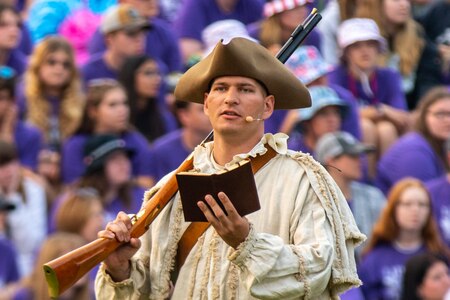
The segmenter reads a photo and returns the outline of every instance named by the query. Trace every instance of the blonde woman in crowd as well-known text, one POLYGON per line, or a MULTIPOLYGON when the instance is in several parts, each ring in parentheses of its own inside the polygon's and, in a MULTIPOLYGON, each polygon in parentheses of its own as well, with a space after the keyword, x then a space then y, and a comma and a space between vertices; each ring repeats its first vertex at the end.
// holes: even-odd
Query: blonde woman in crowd
POLYGON ((26 119, 39 128, 43 133, 48 147, 57 151, 63 141, 72 135, 79 125, 82 114, 84 101, 79 74, 75 64, 73 48, 64 38, 52 36, 45 39, 40 43, 36 47, 30 58, 29 66, 25 74, 24 90, 25 102, 26 108, 22 107, 26 114, 26 119))
POLYGON ((387 203, 379 219, 375 225, 370 239, 367 246, 364 250, 358 271, 360 278, 364 283, 361 288, 366 300, 377 299, 394 300, 400 297, 403 272, 405 262, 413 256, 426 251, 449 253, 441 239, 432 213, 430 196, 422 182, 412 178, 406 178, 395 185, 388 196, 387 203))
MULTIPOLYGON (((85 241, 82 237, 74 233, 62 232, 58 232, 49 236, 44 242, 40 250, 35 263, 34 269, 30 276, 23 279, 21 283, 21 287, 15 294, 13 300, 39 300, 50 299, 48 292, 48 286, 42 269, 42 265, 69 252, 84 245, 85 241)), ((85 300, 90 299, 91 292, 89 286, 88 277, 84 276, 70 288, 57 298, 60 300, 85 300)))

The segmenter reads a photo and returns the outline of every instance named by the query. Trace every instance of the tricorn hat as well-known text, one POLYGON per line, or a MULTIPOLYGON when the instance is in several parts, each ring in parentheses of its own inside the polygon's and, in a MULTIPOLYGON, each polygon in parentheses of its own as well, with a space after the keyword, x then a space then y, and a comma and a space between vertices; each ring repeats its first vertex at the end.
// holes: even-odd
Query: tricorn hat
POLYGON ((176 98, 180 100, 201 103, 204 101, 204 93, 208 91, 213 80, 219 77, 226 76, 240 76, 254 79, 263 84, 269 93, 275 97, 275 109, 291 109, 307 107, 311 105, 311 99, 307 88, 278 60, 265 48, 257 43, 244 38, 233 38, 228 44, 218 43, 214 49, 209 55, 185 72, 178 83, 174 93, 176 98))

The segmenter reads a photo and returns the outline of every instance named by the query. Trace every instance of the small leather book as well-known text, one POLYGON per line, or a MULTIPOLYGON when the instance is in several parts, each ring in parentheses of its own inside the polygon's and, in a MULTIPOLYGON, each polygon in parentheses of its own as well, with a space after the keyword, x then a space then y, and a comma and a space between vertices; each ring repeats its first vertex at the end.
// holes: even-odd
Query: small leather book
POLYGON ((214 174, 210 174, 189 172, 181 172, 176 175, 177 181, 182 203, 185 220, 189 222, 208 222, 203 213, 197 205, 197 201, 202 201, 209 206, 204 199, 207 194, 211 194, 226 214, 224 207, 218 197, 218 193, 221 191, 227 195, 239 214, 242 216, 249 214, 260 209, 260 205, 254 177, 249 160, 245 160, 230 169, 214 174))

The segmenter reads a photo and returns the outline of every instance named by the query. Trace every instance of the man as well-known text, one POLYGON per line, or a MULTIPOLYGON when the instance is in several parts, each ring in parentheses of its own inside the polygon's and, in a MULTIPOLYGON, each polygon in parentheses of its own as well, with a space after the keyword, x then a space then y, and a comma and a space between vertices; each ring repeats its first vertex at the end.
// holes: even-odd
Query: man
MULTIPOLYGON (((374 147, 368 146, 361 143, 353 136, 346 132, 339 131, 326 134, 320 138, 317 144, 315 154, 315 158, 324 165, 339 187, 347 201, 352 211, 359 229, 367 236, 371 234, 373 226, 378 219, 380 213, 385 204, 386 200, 384 195, 378 188, 359 182, 363 177, 361 160, 361 156, 374 150, 374 147)), ((361 250, 360 246, 357 250, 361 250)))
MULTIPOLYGON (((158 0, 120 0, 119 4, 127 4, 135 8, 143 17, 148 19, 151 26, 145 34, 145 54, 155 59, 164 64, 163 73, 170 72, 175 72, 181 70, 181 57, 177 39, 174 32, 168 23, 158 17, 160 13, 158 0)), ((106 46, 104 37, 100 31, 101 30, 96 30, 93 37, 89 40, 89 51, 91 55, 105 51, 106 46)))
MULTIPOLYGON (((267 153, 268 146, 275 150, 276 156, 257 172, 255 178, 261 209, 244 217, 238 214, 224 192, 218 195, 226 210, 226 215, 210 194, 205 197, 213 212, 201 201, 197 204, 211 225, 198 240, 180 269, 173 270, 178 242, 188 225, 183 218, 183 210, 178 192, 142 239, 131 238, 128 229, 132 226, 129 217, 120 212, 115 221, 109 223, 98 236, 128 242, 109 256, 101 266, 96 282, 96 295, 98 299, 128 299, 137 298, 166 299, 171 293, 170 271, 178 271, 178 276, 173 289, 172 299, 251 299, 255 298, 276 299, 325 299, 336 298, 337 294, 360 283, 355 270, 354 249, 364 238, 357 228, 347 204, 337 186, 323 168, 308 155, 287 150, 285 135, 264 134, 264 120, 270 117, 274 109, 301 108, 311 104, 307 89, 278 61, 262 46, 243 38, 236 38, 226 45, 219 43, 210 55, 189 69, 181 78, 175 91, 176 98, 204 104, 204 111, 209 118, 214 131, 214 141, 197 147, 193 152, 194 172, 215 173, 244 159, 267 153), (142 243, 142 248, 136 253, 142 243)), ((146 194, 146 198, 167 181, 167 176, 146 194)), ((246 199, 233 199, 240 202, 246 199)))
MULTIPOLYGON (((447 174, 436 179, 428 181, 426 185, 431 197, 433 205, 433 213, 435 217, 441 233, 442 238, 446 244, 446 245, 450 247, 450 180, 450 170, 447 170, 447 174)), ((450 136, 446 142, 445 150, 447 154, 447 161, 450 166, 450 136)), ((447 118, 450 118, 450 111, 447 111, 447 118)))
POLYGON ((151 173, 155 180, 159 180, 165 175, 178 167, 194 149, 208 134, 211 130, 211 125, 208 118, 203 111, 203 106, 200 104, 181 101, 175 101, 174 105, 174 110, 178 120, 181 125, 180 129, 166 134, 154 141, 151 151, 151 173))
POLYGON ((91 57, 83 67, 81 71, 84 82, 87 83, 91 80, 101 78, 108 78, 117 79, 119 70, 126 58, 143 53, 145 46, 145 33, 150 26, 147 20, 142 17, 137 10, 129 5, 122 4, 111 8, 105 13, 100 26, 100 30, 104 35, 107 49, 103 53, 99 53, 91 57))

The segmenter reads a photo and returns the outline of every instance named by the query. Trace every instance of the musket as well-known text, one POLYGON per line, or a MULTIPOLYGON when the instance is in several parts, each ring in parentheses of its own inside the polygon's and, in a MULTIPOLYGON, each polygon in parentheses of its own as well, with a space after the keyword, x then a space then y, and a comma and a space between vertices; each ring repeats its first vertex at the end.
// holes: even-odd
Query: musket
MULTIPOLYGON (((55 298, 64 292, 98 264, 103 261, 114 251, 123 244, 115 239, 99 238, 87 244, 64 255, 47 263, 43 267, 49 290, 50 297, 55 298)), ((193 169, 193 153, 191 153, 174 172, 163 186, 148 200, 137 214, 133 215, 131 219, 132 225, 130 232, 131 237, 136 238, 141 236, 146 232, 153 221, 170 201, 178 190, 177 182, 175 174, 193 169)), ((284 64, 290 56, 322 18, 315 7, 303 23, 297 26, 288 40, 275 56, 284 64)), ((202 141, 201 145, 213 139, 213 131, 211 131, 206 138, 202 141)))

